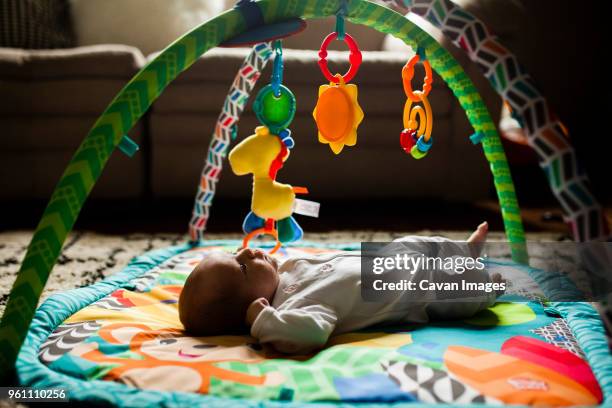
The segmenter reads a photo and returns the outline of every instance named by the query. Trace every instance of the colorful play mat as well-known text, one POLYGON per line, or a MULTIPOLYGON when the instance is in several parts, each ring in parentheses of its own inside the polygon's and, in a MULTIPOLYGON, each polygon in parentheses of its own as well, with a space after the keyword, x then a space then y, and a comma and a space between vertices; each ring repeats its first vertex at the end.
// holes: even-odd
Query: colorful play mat
MULTIPOLYGON (((587 304, 546 303, 545 296, 536 283, 540 271, 508 261, 490 261, 489 269, 521 283, 520 291, 511 289, 492 307, 467 320, 374 329, 332 337, 324 349, 311 355, 290 356, 282 355, 246 336, 189 337, 184 333, 178 317, 177 302, 183 283, 196 264, 214 250, 233 251, 240 244, 235 241, 218 241, 203 247, 182 246, 150 252, 134 259, 122 272, 92 286, 54 295, 43 304, 37 313, 17 363, 17 373, 22 384, 37 387, 65 387, 72 401, 106 403, 121 406, 172 406, 199 404, 226 406, 230 402, 237 406, 288 404, 297 405, 319 401, 370 404, 382 403, 423 403, 553 405, 599 405, 603 398, 602 390, 609 396, 612 365, 597 313, 587 304)), ((314 245, 282 248, 277 256, 282 260, 288 257, 357 249, 359 245, 314 245)))

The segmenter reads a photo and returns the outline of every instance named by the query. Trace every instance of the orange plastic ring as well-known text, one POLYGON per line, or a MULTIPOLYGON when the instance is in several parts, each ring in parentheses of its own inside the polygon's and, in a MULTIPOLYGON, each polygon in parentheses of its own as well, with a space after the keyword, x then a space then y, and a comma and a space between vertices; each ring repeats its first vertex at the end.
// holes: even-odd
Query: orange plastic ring
POLYGON ((406 100, 403 113, 403 124, 405 129, 413 129, 417 131, 417 136, 424 136, 425 141, 430 141, 433 123, 433 115, 430 103, 422 91, 415 91, 414 94, 424 106, 413 106, 413 102, 409 99, 406 100))
MULTIPOLYGON (((408 61, 402 70, 403 85, 406 96, 413 102, 419 102, 420 98, 413 92, 411 82, 414 76, 414 68, 417 62, 421 59, 417 53, 415 56, 408 61)), ((425 77, 422 92, 424 96, 427 96, 431 90, 432 86, 433 78, 432 70, 429 62, 426 59, 423 63, 425 70, 425 77)))
POLYGON ((253 237, 261 235, 269 235, 273 237, 276 241, 276 245, 269 251, 269 254, 272 254, 278 251, 282 244, 278 239, 278 234, 276 229, 260 228, 252 231, 243 238, 242 248, 247 248, 249 242, 253 237))

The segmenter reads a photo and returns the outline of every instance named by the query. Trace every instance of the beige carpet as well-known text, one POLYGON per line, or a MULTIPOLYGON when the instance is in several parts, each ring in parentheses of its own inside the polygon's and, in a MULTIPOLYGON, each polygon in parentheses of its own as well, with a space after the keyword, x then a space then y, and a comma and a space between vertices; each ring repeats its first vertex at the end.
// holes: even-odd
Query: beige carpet
MULTIPOLYGON (((187 240, 187 236, 166 234, 132 234, 124 236, 106 235, 89 232, 74 232, 68 237, 63 251, 46 285, 41 301, 54 292, 86 286, 103 279, 122 269, 132 258, 147 251, 183 243, 187 240)), ((4 309, 9 292, 32 235, 32 231, 11 231, 0 233, 0 316, 4 309)), ((342 243, 346 242, 389 241, 408 234, 427 235, 439 235, 458 240, 465 240, 469 234, 465 232, 427 231, 392 233, 377 231, 338 231, 326 233, 307 233, 305 239, 310 241, 342 243)), ((552 234, 538 234, 528 234, 529 241, 556 240, 559 236, 552 234)), ((209 234, 208 239, 242 239, 242 234, 209 234)), ((492 232, 489 240, 504 240, 504 234, 492 232)))

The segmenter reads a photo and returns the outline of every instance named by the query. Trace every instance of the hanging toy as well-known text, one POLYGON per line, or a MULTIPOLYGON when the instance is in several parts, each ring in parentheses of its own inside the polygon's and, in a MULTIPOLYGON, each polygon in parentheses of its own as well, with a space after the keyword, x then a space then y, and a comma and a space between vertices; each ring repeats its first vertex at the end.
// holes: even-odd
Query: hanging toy
POLYGON ((336 31, 329 34, 322 43, 319 53, 319 66, 324 76, 330 81, 329 85, 323 85, 319 87, 318 100, 313 114, 318 130, 318 141, 328 145, 335 154, 339 154, 345 146, 355 146, 357 139, 357 128, 363 119, 364 114, 358 102, 358 90, 356 84, 349 84, 357 72, 362 61, 362 55, 356 42, 353 37, 344 32, 344 12, 338 12, 336 31), (332 40, 337 38, 346 42, 350 51, 350 68, 344 76, 340 74, 332 75, 327 65, 327 49, 332 40))
POLYGON ((296 101, 292 92, 282 84, 282 51, 279 40, 275 45, 275 58, 271 83, 260 90, 253 105, 256 116, 263 125, 256 128, 254 133, 233 148, 229 154, 229 161, 233 172, 237 175, 253 174, 253 188, 251 210, 243 222, 243 229, 246 235, 243 241, 243 247, 248 247, 248 243, 253 237, 264 234, 272 236, 277 243, 270 253, 276 252, 283 243, 299 240, 304 232, 292 216, 296 194, 308 194, 307 189, 277 182, 276 175, 287 159, 290 151, 295 144, 288 127, 296 113, 296 101))
POLYGON ((414 76, 414 68, 417 62, 421 59, 420 55, 424 55, 423 49, 419 49, 416 55, 408 61, 402 70, 403 87, 407 98, 404 108, 403 117, 404 130, 400 133, 400 143, 405 152, 411 154, 413 158, 420 159, 426 156, 433 143, 431 135, 433 123, 433 117, 431 107, 427 98, 432 86, 433 77, 431 67, 427 60, 423 57, 423 65, 425 69, 425 77, 422 91, 413 91, 411 82, 414 76), (420 102, 423 106, 417 105, 412 105, 420 102))

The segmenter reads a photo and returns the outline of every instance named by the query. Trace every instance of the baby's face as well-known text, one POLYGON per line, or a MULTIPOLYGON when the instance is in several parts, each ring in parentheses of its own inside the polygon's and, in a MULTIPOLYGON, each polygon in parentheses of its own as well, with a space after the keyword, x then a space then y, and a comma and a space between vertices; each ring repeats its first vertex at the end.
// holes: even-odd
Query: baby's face
POLYGON ((259 250, 244 248, 233 254, 221 252, 214 253, 204 259, 199 266, 201 279, 209 281, 203 285, 204 290, 202 296, 207 297, 208 293, 213 297, 220 291, 229 291, 249 303, 253 300, 263 297, 271 301, 279 281, 277 260, 259 250))

